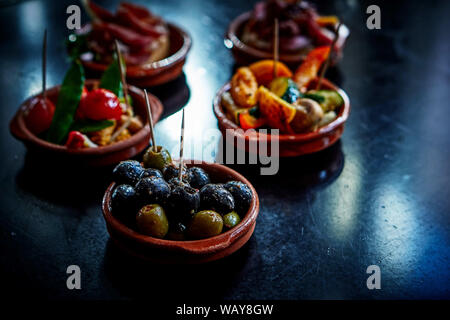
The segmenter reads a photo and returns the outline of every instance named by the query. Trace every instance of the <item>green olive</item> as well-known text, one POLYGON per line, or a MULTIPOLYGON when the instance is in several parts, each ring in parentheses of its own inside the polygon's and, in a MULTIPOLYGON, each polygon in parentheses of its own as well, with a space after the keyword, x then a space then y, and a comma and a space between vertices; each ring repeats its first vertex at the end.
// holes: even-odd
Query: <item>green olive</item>
POLYGON ((164 238, 167 233, 169 228, 169 224, 164 210, 160 205, 156 204, 152 204, 144 206, 140 209, 136 217, 136 221, 138 229, 144 234, 158 238, 164 238))
POLYGON ((209 210, 205 210, 199 212, 195 214, 188 229, 188 233, 190 237, 198 239, 211 237, 217 235, 221 233, 223 228, 223 220, 220 214, 214 211, 209 210))
POLYGON ((149 147, 145 153, 143 157, 144 167, 147 168, 154 168, 160 170, 162 170, 166 165, 171 163, 172 161, 170 154, 167 150, 161 146, 157 146, 157 152, 155 152, 153 147, 149 147))
POLYGON ((233 228, 234 227, 238 224, 239 224, 241 220, 238 214, 234 211, 233 211, 223 216, 223 222, 225 227, 229 229, 233 228))

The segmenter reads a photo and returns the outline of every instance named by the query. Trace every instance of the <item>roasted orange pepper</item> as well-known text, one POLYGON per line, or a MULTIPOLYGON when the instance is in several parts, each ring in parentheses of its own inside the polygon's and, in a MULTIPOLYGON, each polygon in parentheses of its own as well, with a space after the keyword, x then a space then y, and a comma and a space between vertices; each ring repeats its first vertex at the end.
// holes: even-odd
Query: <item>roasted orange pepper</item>
POLYGON ((298 68, 295 73, 293 78, 294 80, 300 88, 306 87, 309 82, 313 79, 317 77, 320 68, 327 58, 330 51, 330 49, 327 45, 322 47, 319 47, 311 51, 308 55, 305 60, 298 68))

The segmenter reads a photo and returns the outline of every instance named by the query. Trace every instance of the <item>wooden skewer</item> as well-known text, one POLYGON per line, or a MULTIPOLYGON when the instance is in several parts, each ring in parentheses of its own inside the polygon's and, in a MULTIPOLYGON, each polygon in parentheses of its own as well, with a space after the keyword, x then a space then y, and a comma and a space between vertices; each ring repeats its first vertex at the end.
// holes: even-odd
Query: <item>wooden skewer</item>
POLYGON ((339 23, 335 31, 335 36, 330 46, 330 50, 328 55, 321 72, 316 86, 316 90, 319 90, 321 86, 321 83, 324 77, 325 73, 328 68, 331 61, 331 58, 334 52, 334 47, 339 37, 339 30, 342 24, 343 23, 339 23))
POLYGON ((279 33, 278 20, 279 19, 275 18, 274 23, 274 36, 273 51, 274 61, 273 74, 273 78, 274 80, 277 76, 277 66, 279 58, 279 33))
POLYGON ((154 130, 152 116, 151 107, 149 102, 147 90, 145 89, 144 88, 145 97, 147 108, 147 113, 149 121, 150 130, 153 147, 154 152, 157 152, 157 148, 154 130))
POLYGON ((128 104, 128 90, 126 82, 124 67, 122 64, 122 57, 121 53, 119 49, 118 41, 116 39, 115 41, 115 48, 118 60, 119 66, 119 70, 122 84, 124 97, 126 106, 129 107, 130 107, 128 104))
POLYGON ((111 136, 110 141, 111 142, 115 140, 130 124, 134 115, 133 112, 132 108, 129 106, 128 101, 128 93, 126 81, 125 76, 124 68, 122 64, 122 58, 121 53, 119 49, 118 42, 119 41, 115 40, 115 48, 119 65, 119 69, 121 80, 123 91, 124 98, 126 107, 127 107, 128 116, 129 116, 126 122, 111 136))
POLYGON ((42 94, 44 101, 46 98, 46 60, 47 40, 47 29, 45 29, 44 34, 43 40, 42 55, 42 94))
POLYGON ((184 137, 185 119, 185 114, 184 109, 183 107, 182 114, 181 132, 180 141, 180 157, 179 162, 180 160, 179 167, 179 176, 178 176, 180 185, 182 182, 182 177, 183 161, 184 143, 184 137))

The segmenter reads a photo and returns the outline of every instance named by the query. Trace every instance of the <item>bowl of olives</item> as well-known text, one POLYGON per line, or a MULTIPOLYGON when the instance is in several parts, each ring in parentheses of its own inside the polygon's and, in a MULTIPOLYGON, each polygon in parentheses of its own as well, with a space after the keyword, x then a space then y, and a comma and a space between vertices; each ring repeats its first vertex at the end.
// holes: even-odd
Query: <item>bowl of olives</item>
POLYGON ((143 163, 133 160, 123 161, 117 165, 113 171, 113 182, 108 186, 103 199, 103 214, 109 234, 116 245, 131 255, 147 260, 160 263, 201 263, 226 257, 240 248, 248 241, 254 230, 259 208, 258 194, 248 180, 237 172, 221 164, 187 160, 183 165, 181 175, 179 163, 172 161, 169 154, 163 148, 154 153, 151 146, 145 154, 143 163))

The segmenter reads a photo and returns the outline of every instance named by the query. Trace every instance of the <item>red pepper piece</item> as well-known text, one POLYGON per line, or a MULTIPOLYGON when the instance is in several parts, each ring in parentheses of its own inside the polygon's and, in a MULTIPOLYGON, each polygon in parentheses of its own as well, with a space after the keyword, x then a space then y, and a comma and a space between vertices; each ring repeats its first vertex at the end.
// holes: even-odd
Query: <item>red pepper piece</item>
POLYGON ((325 32, 323 30, 319 25, 314 19, 309 19, 307 23, 308 32, 313 39, 317 46, 330 46, 333 40, 333 38, 331 37, 325 32))
POLYGON ((96 16, 102 21, 109 22, 114 21, 114 15, 107 10, 96 4, 91 1, 88 1, 89 8, 90 8, 95 15, 96 16))
POLYGON ((139 47, 148 46, 153 40, 153 38, 148 36, 144 36, 128 28, 123 27, 114 23, 96 23, 95 28, 106 31, 112 34, 113 37, 128 45, 132 47, 139 47))
POLYGON ((68 136, 68 137, 67 141, 65 145, 67 148, 74 149, 79 149, 84 147, 84 143, 85 139, 83 135, 83 134, 78 131, 71 131, 68 136))
POLYGON ((146 23, 146 21, 142 20, 138 17, 131 11, 124 7, 119 7, 117 14, 116 14, 121 23, 126 25, 138 33, 147 35, 153 37, 160 37, 163 33, 159 31, 155 27, 150 24, 146 23))
POLYGON ((153 16, 150 11, 146 8, 141 6, 126 2, 122 2, 119 7, 120 10, 121 6, 123 8, 125 8, 132 12, 134 15, 140 19, 143 19, 152 18, 153 16))
POLYGON ((295 73, 293 78, 297 85, 301 88, 305 87, 312 79, 316 78, 319 70, 322 64, 324 63, 328 56, 330 49, 327 45, 326 47, 319 47, 311 51, 308 55, 305 60, 298 68, 295 73))
POLYGON ((262 118, 257 118, 251 115, 247 112, 245 112, 239 113, 239 125, 242 129, 246 130, 251 129, 255 129, 265 125, 266 121, 262 118))

